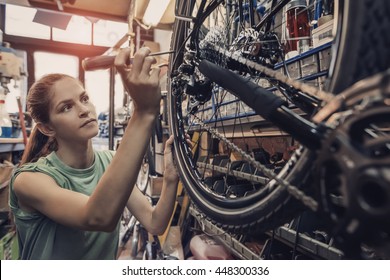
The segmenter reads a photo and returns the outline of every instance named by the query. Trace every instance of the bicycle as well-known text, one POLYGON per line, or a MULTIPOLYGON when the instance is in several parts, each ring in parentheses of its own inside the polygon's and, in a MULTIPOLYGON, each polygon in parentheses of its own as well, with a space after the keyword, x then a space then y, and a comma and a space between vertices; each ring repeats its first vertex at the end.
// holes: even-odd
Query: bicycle
POLYGON ((175 137, 174 154, 181 179, 194 205, 213 223, 232 233, 264 232, 282 225, 305 211, 311 211, 320 217, 323 227, 336 239, 336 245, 344 251, 346 258, 363 258, 366 245, 383 258, 390 258, 389 240, 390 196, 390 142, 389 138, 390 110, 389 102, 390 54, 387 46, 390 39, 389 26, 390 1, 335 1, 335 34, 331 48, 332 58, 323 87, 310 85, 308 80, 289 78, 289 71, 276 21, 282 17, 283 9, 293 1, 272 1, 267 13, 261 15, 256 5, 264 1, 225 0, 176 1, 175 11, 176 15, 171 45, 175 53, 170 55, 168 89, 169 124, 175 137), (269 133, 285 137, 286 150, 268 156, 262 144, 262 137, 273 125, 280 129, 269 133), (186 133, 193 136, 193 148, 189 147, 185 139, 186 133), (269 156, 275 156, 276 162, 270 162, 269 156))

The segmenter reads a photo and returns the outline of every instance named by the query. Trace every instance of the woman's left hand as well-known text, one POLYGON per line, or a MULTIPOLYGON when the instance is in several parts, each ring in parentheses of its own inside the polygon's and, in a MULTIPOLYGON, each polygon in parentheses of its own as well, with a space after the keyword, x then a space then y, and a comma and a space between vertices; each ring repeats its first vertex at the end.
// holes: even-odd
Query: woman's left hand
POLYGON ((134 58, 130 58, 130 48, 125 48, 120 50, 115 59, 115 66, 122 79, 124 87, 131 97, 134 105, 134 111, 143 114, 150 114, 154 116, 158 115, 160 109, 161 95, 161 90, 159 80, 160 80, 159 75, 161 70, 158 66, 154 66, 157 61, 155 57, 149 55, 151 51, 146 47, 142 47, 134 54, 134 58), (129 65, 128 61, 133 61, 129 65))
MULTIPOLYGON (((168 181, 169 182, 173 182, 177 183, 179 179, 178 173, 173 159, 173 147, 174 137, 175 136, 171 135, 165 144, 164 155, 164 166, 165 170, 164 171, 164 179, 168 181)), ((186 136, 186 140, 189 147, 192 148, 192 143, 189 135, 187 133, 186 136)))

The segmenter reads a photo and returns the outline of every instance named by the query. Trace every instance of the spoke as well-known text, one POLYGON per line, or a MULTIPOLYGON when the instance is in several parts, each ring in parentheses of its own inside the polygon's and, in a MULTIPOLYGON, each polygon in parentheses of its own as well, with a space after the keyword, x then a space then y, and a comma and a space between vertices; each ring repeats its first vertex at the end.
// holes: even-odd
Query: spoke
POLYGON ((255 175, 257 174, 250 173, 234 170, 230 170, 229 167, 225 167, 217 166, 215 165, 202 162, 197 162, 197 166, 202 168, 220 172, 229 175, 233 175, 236 177, 247 180, 252 182, 264 184, 264 185, 268 183, 269 182, 269 178, 261 176, 255 175))
MULTIPOLYGON (((280 185, 286 188, 292 196, 299 200, 306 206, 310 208, 311 210, 316 211, 318 208, 318 203, 312 198, 308 196, 298 188, 292 185, 288 182, 282 178, 278 177, 274 172, 262 164, 258 162, 252 157, 246 153, 218 132, 217 130, 213 129, 205 124, 202 124, 203 128, 217 138, 225 143, 229 147, 237 152, 254 167, 264 173, 267 177, 276 181, 280 185)), ((199 119, 200 123, 203 121, 199 119)))

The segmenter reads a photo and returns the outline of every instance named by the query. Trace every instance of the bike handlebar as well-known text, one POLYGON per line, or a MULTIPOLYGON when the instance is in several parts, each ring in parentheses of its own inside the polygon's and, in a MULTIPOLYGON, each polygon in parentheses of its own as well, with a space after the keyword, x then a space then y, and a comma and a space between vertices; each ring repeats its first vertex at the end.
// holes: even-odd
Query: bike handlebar
POLYGON ((82 66, 85 71, 89 71, 107 69, 113 66, 114 66, 115 56, 105 55, 100 55, 102 56, 89 57, 82 60, 82 66))

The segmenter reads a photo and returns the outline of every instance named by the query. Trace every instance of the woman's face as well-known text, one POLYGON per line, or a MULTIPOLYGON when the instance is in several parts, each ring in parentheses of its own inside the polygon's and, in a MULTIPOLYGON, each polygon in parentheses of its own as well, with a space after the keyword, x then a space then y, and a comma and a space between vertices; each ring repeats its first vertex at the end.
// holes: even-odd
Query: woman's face
POLYGON ((98 128, 96 111, 94 105, 90 102, 89 97, 85 90, 81 85, 78 80, 71 78, 64 78, 55 83, 52 90, 52 96, 50 108, 50 128, 54 133, 54 137, 59 141, 64 140, 68 142, 90 139, 98 134, 98 128))

